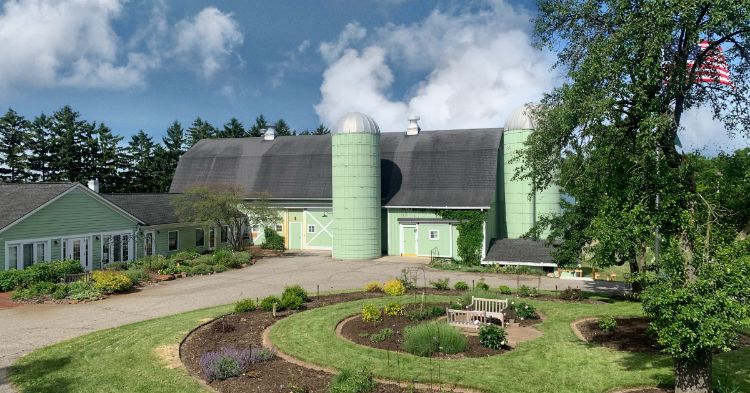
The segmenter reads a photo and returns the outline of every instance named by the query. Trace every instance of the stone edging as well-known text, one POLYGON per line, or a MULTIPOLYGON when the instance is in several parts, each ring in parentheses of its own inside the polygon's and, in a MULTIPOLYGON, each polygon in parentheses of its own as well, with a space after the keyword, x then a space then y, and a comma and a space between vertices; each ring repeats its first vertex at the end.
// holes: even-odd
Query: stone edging
MULTIPOLYGON (((284 360, 293 364, 310 369, 321 371, 334 375, 338 373, 338 370, 329 367, 321 366, 298 359, 282 352, 271 342, 269 336, 270 330, 276 324, 273 324, 265 329, 262 336, 264 346, 273 350, 275 354, 284 360)), ((411 385, 403 382, 379 378, 373 378, 379 383, 395 385, 406 388, 411 385)), ((481 391, 467 388, 455 387, 450 392, 469 393, 482 393, 481 391)), ((341 328, 345 322, 357 317, 357 314, 338 322, 336 328, 336 334, 340 336, 341 328)), ((435 386, 427 384, 417 383, 412 385, 415 389, 430 390, 435 386)))

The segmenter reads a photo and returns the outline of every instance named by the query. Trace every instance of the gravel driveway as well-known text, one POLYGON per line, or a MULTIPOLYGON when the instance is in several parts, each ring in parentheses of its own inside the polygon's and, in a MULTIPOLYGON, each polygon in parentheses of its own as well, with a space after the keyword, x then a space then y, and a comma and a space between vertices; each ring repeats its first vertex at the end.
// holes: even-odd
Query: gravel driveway
MULTIPOLYGON (((14 392, 7 382, 7 369, 17 358, 36 349, 94 331, 191 310, 231 303, 243 297, 255 298, 281 292, 285 285, 298 283, 313 293, 319 287, 323 291, 357 288, 372 280, 383 280, 401 275, 401 269, 425 267, 426 259, 387 257, 372 261, 334 261, 327 254, 302 253, 262 259, 254 266, 213 275, 192 277, 153 285, 131 294, 116 296, 100 301, 69 305, 45 304, 0 309, 0 393, 14 392)), ((501 276, 488 274, 456 273, 426 269, 424 275, 420 272, 420 282, 450 276, 451 282, 476 280, 484 276, 491 286, 505 284, 516 287, 516 276, 501 276)), ((616 283, 564 281, 542 277, 520 283, 547 289, 563 288, 569 285, 592 291, 610 291, 620 289, 616 283)))

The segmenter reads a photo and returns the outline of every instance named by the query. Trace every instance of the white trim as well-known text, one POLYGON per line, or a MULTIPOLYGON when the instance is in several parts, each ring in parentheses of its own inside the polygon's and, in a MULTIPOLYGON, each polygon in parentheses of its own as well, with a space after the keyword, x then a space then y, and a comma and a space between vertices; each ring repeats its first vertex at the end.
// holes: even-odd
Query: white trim
POLYGON ((316 232, 316 228, 317 228, 315 224, 308 224, 307 227, 307 233, 310 234, 314 234, 318 232, 316 232))
MULTIPOLYGON (((324 226, 308 209, 303 209, 303 221, 308 230, 305 234, 304 232, 302 249, 332 250, 332 245, 327 247, 325 246, 310 246, 309 244, 322 234, 327 233, 331 238, 331 243, 333 243, 333 234, 328 229, 334 221, 333 218, 324 226), (307 239, 307 234, 309 234, 309 226, 311 225, 315 226, 315 234, 311 239, 307 239), (308 224, 307 218, 310 217, 315 224, 308 224)), ((325 215, 326 209, 311 209, 314 211, 323 211, 325 215)))
POLYGON ((482 227, 483 231, 482 248, 482 260, 486 259, 486 255, 487 247, 486 249, 487 241, 486 223, 486 219, 483 223, 482 227))
POLYGON ((433 241, 439 241, 440 239, 439 232, 441 232, 437 229, 429 229, 428 232, 428 240, 433 241), (432 235, 434 231, 435 235, 434 239, 432 236, 432 235))
POLYGON ((453 247, 454 241, 454 231, 455 229, 453 224, 449 224, 450 238, 450 258, 454 258, 454 245, 453 247))
POLYGON ((440 210, 444 209, 465 210, 483 210, 491 208, 489 206, 479 207, 465 207, 443 206, 382 206, 382 208, 389 209, 436 209, 440 210))
POLYGON ((400 229, 399 246, 399 255, 404 255, 405 228, 412 228, 416 231, 414 233, 415 241, 415 250, 414 255, 418 255, 419 248, 418 245, 418 232, 419 234, 418 224, 399 224, 400 229))
POLYGON ((481 262, 481 264, 486 265, 490 265, 497 264, 501 265, 520 266, 546 267, 557 267, 557 264, 553 263, 545 262, 530 262, 508 261, 485 261, 487 260, 481 262))

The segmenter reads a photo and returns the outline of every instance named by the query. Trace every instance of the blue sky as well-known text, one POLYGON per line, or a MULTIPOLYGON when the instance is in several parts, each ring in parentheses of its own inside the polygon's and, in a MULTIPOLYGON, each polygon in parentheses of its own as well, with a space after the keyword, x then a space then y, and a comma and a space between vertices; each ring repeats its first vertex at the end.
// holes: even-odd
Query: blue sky
MULTIPOLYGON (((421 115, 424 129, 501 127, 507 114, 521 104, 537 99, 560 82, 559 76, 550 70, 554 55, 531 48, 531 19, 535 13, 533 2, 487 1, 332 0, 324 1, 206 1, 80 0, 65 2, 49 0, 13 0, 2 3, 0 21, 0 108, 11 107, 28 117, 51 112, 68 103, 88 120, 107 123, 118 134, 128 136, 142 129, 158 138, 174 119, 187 126, 197 115, 218 126, 235 116, 248 126, 260 112, 271 120, 283 118, 296 129, 314 128, 321 122, 329 126, 343 114, 354 109, 372 115, 384 131, 401 131, 411 113, 421 115)), ((748 145, 721 137, 721 127, 697 111, 688 121, 682 140, 689 148, 716 147, 748 145)))

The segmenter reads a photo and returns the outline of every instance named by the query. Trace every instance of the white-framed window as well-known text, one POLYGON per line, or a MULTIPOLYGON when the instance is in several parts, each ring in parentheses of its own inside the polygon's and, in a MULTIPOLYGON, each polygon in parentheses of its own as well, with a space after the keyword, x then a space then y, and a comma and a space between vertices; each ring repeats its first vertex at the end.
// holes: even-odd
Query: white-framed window
POLYGON ((22 269, 39 262, 49 261, 50 240, 39 240, 35 241, 23 241, 12 243, 8 243, 7 248, 6 263, 8 268, 13 268, 22 269))
POLYGON ((205 245, 205 236, 204 229, 202 228, 196 228, 195 231, 195 246, 198 247, 204 247, 205 245))
POLYGON ((168 251, 175 251, 178 249, 179 241, 179 231, 169 231, 168 234, 168 251))
POLYGON ((282 224, 275 224, 275 228, 276 232, 281 232, 283 231, 283 227, 282 224))
POLYGON ((220 242, 223 243, 228 243, 229 226, 222 226, 221 229, 220 238, 220 242))
POLYGON ((439 231, 437 230, 429 230, 429 240, 439 240, 439 231))
MULTIPOLYGON (((130 260, 131 253, 130 250, 130 242, 131 238, 130 234, 107 234, 102 236, 101 248, 101 261, 103 266, 112 262, 125 262, 130 260)), ((147 233, 144 245, 146 248, 146 254, 149 255, 150 250, 148 245, 149 243, 149 233, 147 233)), ((153 245, 153 237, 151 237, 150 245, 153 245)), ((63 242, 64 247, 66 242, 63 242)))
POLYGON ((308 233, 315 233, 316 231, 316 226, 314 225, 308 225, 307 230, 308 233))

